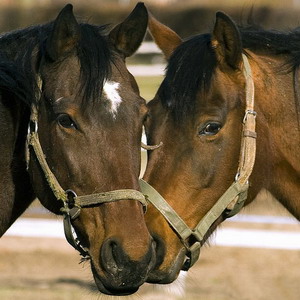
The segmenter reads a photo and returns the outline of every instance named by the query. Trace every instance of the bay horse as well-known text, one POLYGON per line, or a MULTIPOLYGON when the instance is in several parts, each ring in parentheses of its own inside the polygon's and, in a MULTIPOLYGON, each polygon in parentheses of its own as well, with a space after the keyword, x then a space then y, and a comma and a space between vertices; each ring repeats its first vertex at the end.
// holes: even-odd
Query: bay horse
POLYGON ((147 229, 144 218, 145 197, 139 190, 140 153, 142 126, 147 109, 145 101, 140 95, 135 79, 128 71, 125 64, 126 57, 131 56, 141 44, 147 29, 148 15, 144 5, 140 2, 124 21, 109 31, 107 27, 77 22, 70 4, 66 5, 53 22, 7 33, 0 37, 1 61, 0 137, 1 141, 0 162, 0 237, 36 197, 47 209, 56 214, 63 214, 67 239, 84 256, 90 259, 92 272, 99 291, 108 294, 124 295, 134 293, 144 281, 155 262, 154 243, 147 229), (71 225, 76 230, 74 235, 71 225))
POLYGON ((238 27, 232 19, 222 12, 218 11, 212 33, 196 35, 184 41, 172 30, 149 15, 149 30, 156 44, 160 47, 168 61, 165 77, 154 99, 148 103, 148 117, 145 122, 147 141, 156 144, 163 142, 161 147, 148 153, 148 162, 142 185, 142 190, 153 204, 147 211, 146 222, 150 232, 157 244, 157 266, 149 273, 148 282, 161 283, 170 283, 176 279, 181 269, 188 270, 198 259, 201 247, 221 222, 238 212, 242 207, 253 201, 261 189, 267 189, 295 218, 300 219, 300 109, 299 86, 300 42, 300 31, 296 29, 288 33, 265 30, 256 25, 238 27))

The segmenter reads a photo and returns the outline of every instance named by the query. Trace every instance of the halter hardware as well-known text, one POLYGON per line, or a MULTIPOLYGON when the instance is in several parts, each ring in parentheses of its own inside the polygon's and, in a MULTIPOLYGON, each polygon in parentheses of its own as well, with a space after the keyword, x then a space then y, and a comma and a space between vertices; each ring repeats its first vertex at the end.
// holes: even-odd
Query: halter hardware
MULTIPOLYGON (((75 220, 80 214, 82 208, 94 206, 110 202, 124 200, 135 200, 140 202, 143 206, 144 212, 146 212, 147 202, 144 195, 139 191, 131 189, 124 189, 79 196, 71 189, 64 190, 59 183, 56 177, 51 170, 47 162, 39 140, 38 131, 38 111, 37 104, 33 103, 31 108, 31 112, 28 129, 25 152, 27 166, 27 170, 29 169, 30 155, 31 148, 45 176, 47 182, 55 197, 58 201, 62 201, 63 205, 61 211, 64 217, 63 221, 64 225, 64 231, 67 241, 77 250, 78 250, 83 257, 89 257, 89 252, 87 248, 82 245, 77 237, 72 225, 72 220, 75 220)), ((41 92, 42 82, 39 76, 37 80, 40 92, 41 92)))
POLYGON ((200 253, 200 247, 204 242, 205 236, 210 228, 216 220, 222 216, 226 218, 231 217, 239 212, 243 206, 247 198, 247 194, 249 186, 249 178, 252 172, 255 160, 256 146, 256 140, 255 123, 256 113, 254 110, 254 84, 250 67, 249 62, 245 54, 242 54, 243 62, 243 71, 246 82, 245 92, 246 96, 246 103, 245 114, 243 120, 243 128, 240 154, 238 170, 233 183, 217 201, 214 205, 199 222, 194 229, 190 228, 158 192, 144 180, 140 180, 141 191, 147 196, 147 201, 154 205, 167 221, 179 237, 186 249, 186 259, 181 270, 188 270, 198 260, 200 253), (196 241, 191 245, 188 244, 191 239, 196 241))
POLYGON ((249 114, 253 115, 255 118, 257 114, 256 111, 249 109, 250 110, 246 110, 243 120, 243 124, 245 124, 246 121, 249 114))
POLYGON ((27 130, 28 135, 34 132, 35 133, 37 133, 38 129, 38 124, 36 120, 30 120, 29 124, 28 125, 28 132, 27 130))

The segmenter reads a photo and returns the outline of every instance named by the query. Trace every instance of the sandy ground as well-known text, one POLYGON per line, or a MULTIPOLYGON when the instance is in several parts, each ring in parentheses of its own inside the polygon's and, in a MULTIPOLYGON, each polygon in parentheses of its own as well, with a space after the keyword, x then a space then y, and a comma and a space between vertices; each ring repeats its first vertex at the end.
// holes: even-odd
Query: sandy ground
MULTIPOLYGON (((300 250, 283 250, 206 246, 202 251, 200 259, 196 265, 173 285, 161 286, 145 284, 136 295, 125 297, 111 297, 99 294, 95 287, 88 263, 79 264, 79 255, 62 239, 38 238, 20 238, 5 236, 0 239, 0 300, 7 300, 54 300, 111 299, 146 300, 199 300, 300 300, 300 250)), ((288 214, 278 205, 273 203, 273 200, 259 201, 245 210, 251 214, 268 214, 284 216, 288 214)), ((300 231, 300 225, 286 225, 234 223, 225 223, 222 227, 233 227, 269 230, 271 235, 273 230, 300 231)))
POLYGON ((163 287, 164 286, 145 285, 136 295, 125 297, 110 297, 101 295, 96 291, 88 264, 79 264, 79 255, 61 239, 44 239, 3 237, 0 241, 0 299, 7 300, 21 299, 26 300, 33 299, 50 300, 70 299, 74 300, 89 299, 142 299, 146 300, 155 299, 177 299, 194 300, 198 299, 211 300, 264 300, 268 299, 279 300, 298 300, 300 295, 300 251, 231 248, 213 246, 202 250, 200 261, 175 285, 163 287))

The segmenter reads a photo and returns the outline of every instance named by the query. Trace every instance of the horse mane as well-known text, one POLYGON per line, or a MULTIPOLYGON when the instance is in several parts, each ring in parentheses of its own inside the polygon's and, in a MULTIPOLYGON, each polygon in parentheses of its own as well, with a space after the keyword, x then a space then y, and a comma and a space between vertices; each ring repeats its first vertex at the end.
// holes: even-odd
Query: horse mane
MULTIPOLYGON (((210 86, 217 64, 217 60, 214 52, 211 46, 211 34, 200 34, 192 37, 183 42, 174 52, 170 58, 166 71, 166 75, 158 91, 158 95, 164 107, 170 111, 176 120, 182 119, 190 115, 195 110, 196 104, 196 94, 200 91, 205 92, 210 86)), ((300 27, 288 32, 283 32, 272 30, 266 30, 258 26, 252 25, 250 26, 239 26, 243 47, 259 54, 278 55, 286 55, 286 62, 282 66, 282 70, 286 72, 296 71, 300 64, 300 27)))
POLYGON ((81 38, 77 49, 81 67, 81 74, 82 88, 84 91, 84 99, 96 99, 100 100, 103 87, 105 80, 109 77, 111 70, 111 64, 113 61, 113 54, 109 47, 107 39, 100 33, 103 33, 106 27, 107 26, 101 26, 101 27, 88 24, 81 24, 81 38))
POLYGON ((208 34, 204 34, 195 36, 182 43, 174 52, 170 58, 166 71, 166 75, 158 91, 158 94, 164 107, 165 107, 171 111, 176 119, 180 119, 185 116, 189 115, 195 108, 196 94, 200 89, 206 90, 210 85, 213 74, 217 65, 216 55, 210 46, 211 36, 208 34))
MULTIPOLYGON (((38 86, 36 80, 36 73, 42 60, 40 59, 45 56, 45 42, 51 31, 53 26, 53 22, 42 25, 33 26, 23 29, 10 32, 0 36, 0 58, 6 56, 1 62, 5 61, 6 66, 2 65, 2 69, 10 73, 11 80, 15 76, 22 77, 22 81, 17 79, 5 82, 5 88, 13 91, 16 87, 16 83, 20 84, 18 91, 22 89, 28 93, 20 98, 29 104, 35 99, 34 95, 38 92, 38 86), (8 65, 14 65, 18 72, 14 72, 8 65)), ((107 39, 104 33, 107 26, 97 26, 84 23, 80 24, 81 36, 76 49, 78 58, 80 63, 80 76, 81 86, 80 90, 84 100, 95 99, 100 100, 104 82, 109 76, 111 70, 110 66, 113 59, 113 54, 109 47, 107 39)), ((4 85, 4 77, 2 81, 4 85)))
POLYGON ((19 65, 14 62, 7 59, 4 55, 0 53, 0 89, 2 94, 7 93, 14 96, 18 99, 24 102, 28 105, 30 105, 30 101, 33 97, 33 91, 30 86, 24 72, 19 67, 19 65))

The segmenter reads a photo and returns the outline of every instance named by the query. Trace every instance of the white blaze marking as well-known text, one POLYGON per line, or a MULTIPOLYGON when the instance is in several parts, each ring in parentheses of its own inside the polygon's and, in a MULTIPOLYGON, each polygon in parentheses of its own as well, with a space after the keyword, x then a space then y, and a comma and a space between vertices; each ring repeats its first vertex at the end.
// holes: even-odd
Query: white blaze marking
POLYGON ((110 81, 106 81, 104 85, 103 90, 108 100, 110 101, 111 105, 111 110, 110 110, 114 117, 115 117, 118 108, 122 100, 118 92, 119 85, 120 85, 119 83, 110 81))

